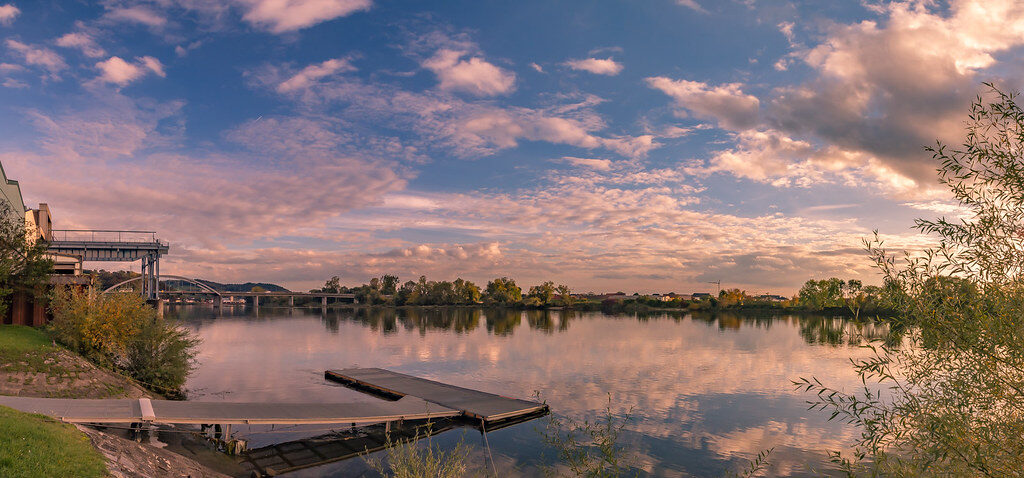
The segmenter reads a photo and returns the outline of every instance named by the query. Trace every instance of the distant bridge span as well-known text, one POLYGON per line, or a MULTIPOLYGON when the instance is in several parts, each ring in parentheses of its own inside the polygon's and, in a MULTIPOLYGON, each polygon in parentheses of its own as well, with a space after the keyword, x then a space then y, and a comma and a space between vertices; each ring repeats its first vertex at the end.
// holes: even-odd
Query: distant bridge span
MULTIPOLYGON (((181 276, 173 275, 160 275, 160 281, 169 280, 177 280, 189 283, 199 287, 202 291, 192 291, 188 293, 196 294, 212 294, 218 296, 224 296, 221 292, 207 285, 192 279, 181 276)), ((143 276, 139 276, 121 282, 110 287, 103 291, 102 294, 106 294, 115 291, 115 289, 133 282, 140 282, 143 280, 143 276)), ((166 293, 175 291, 161 291, 166 294, 166 293)))
MULTIPOLYGON (((174 280, 185 282, 196 286, 201 290, 195 291, 160 290, 159 294, 166 295, 205 294, 214 296, 214 306, 220 306, 223 298, 251 297, 255 306, 259 306, 260 297, 288 297, 290 306, 294 306, 295 297, 304 298, 320 298, 322 306, 326 306, 329 299, 339 299, 350 300, 354 303, 358 303, 355 294, 345 293, 315 292, 306 293, 285 291, 281 292, 242 292, 220 291, 197 280, 175 275, 160 275, 161 281, 174 280)), ((119 288, 130 283, 143 281, 144 277, 140 276, 123 281, 104 290, 102 294, 114 292, 119 288)))

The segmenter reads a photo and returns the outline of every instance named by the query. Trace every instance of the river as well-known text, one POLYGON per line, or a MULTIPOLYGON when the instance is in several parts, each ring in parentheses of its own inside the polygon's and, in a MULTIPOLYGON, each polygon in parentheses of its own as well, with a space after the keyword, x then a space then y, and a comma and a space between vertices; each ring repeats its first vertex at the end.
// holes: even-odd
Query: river
MULTIPOLYGON (((853 389, 859 384, 848 359, 867 355, 857 337, 881 337, 885 330, 879 326, 817 316, 762 316, 734 314, 659 313, 639 316, 596 312, 447 309, 334 309, 226 308, 217 315, 211 307, 181 306, 170 310, 202 339, 197 368, 187 383, 191 400, 299 402, 373 400, 367 396, 323 380, 325 368, 380 367, 470 388, 526 399, 538 392, 556 415, 592 419, 605 415, 608 406, 616 420, 627 419, 621 440, 640 473, 655 476, 718 476, 742 469, 757 452, 772 447, 770 475, 820 475, 828 450, 845 449, 858 432, 840 423, 827 421, 827 414, 807 410, 807 395, 794 390, 791 379, 814 376, 826 384, 853 389)), ((548 420, 544 418, 488 433, 490 452, 500 476, 534 476, 553 461, 553 450, 544 448, 538 431, 548 420)), ((461 440, 473 447, 472 464, 483 470, 491 467, 479 432, 455 430, 434 437, 436 444, 449 447, 461 440)), ((363 460, 356 459, 297 472, 293 476, 352 476, 367 469, 363 460)), ((249 437, 254 447, 283 438, 276 434, 254 433, 249 437)))

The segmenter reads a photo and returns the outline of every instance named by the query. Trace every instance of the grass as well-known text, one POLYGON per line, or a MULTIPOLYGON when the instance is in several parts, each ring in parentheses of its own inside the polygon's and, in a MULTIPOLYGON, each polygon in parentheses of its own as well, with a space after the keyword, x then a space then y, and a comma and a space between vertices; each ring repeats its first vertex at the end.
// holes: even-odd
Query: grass
POLYGON ((42 330, 26 326, 16 325, 0 325, 0 365, 3 371, 10 372, 18 372, 41 373, 60 380, 64 380, 76 376, 80 370, 72 370, 60 364, 59 356, 60 348, 53 345, 51 337, 42 330))
POLYGON ((55 350, 50 337, 44 332, 38 329, 21 325, 0 325, 0 353, 23 354, 31 352, 46 352, 55 350))
POLYGON ((87 386, 88 390, 83 390, 83 385, 73 385, 80 379, 92 372, 93 368, 88 366, 85 360, 68 360, 74 353, 54 344, 50 335, 40 329, 18 325, 0 325, 0 376, 6 376, 6 382, 19 385, 23 393, 28 393, 32 396, 42 396, 54 398, 115 398, 124 396, 127 390, 121 383, 94 383, 87 386))
POLYGON ((95 450, 86 436, 71 425, 62 423, 41 415, 23 413, 0 405, 0 476, 12 478, 27 477, 71 476, 85 478, 107 476, 107 470, 102 456, 95 450))

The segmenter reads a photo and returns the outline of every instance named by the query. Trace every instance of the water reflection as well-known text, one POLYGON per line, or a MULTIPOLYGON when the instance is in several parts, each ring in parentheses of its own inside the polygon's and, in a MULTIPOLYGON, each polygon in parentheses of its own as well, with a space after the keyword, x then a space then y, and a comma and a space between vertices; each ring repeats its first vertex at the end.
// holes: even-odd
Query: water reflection
MULTIPOLYGON (((372 365, 509 396, 529 397, 538 390, 556 413, 578 417, 597 417, 612 398, 612 413, 620 418, 633 410, 624 437, 643 473, 659 476, 718 476, 741 465, 757 451, 774 446, 772 474, 806 474, 808 465, 824 462, 824 450, 840 449, 857 433, 806 410, 805 397, 792 390, 789 379, 812 375, 834 384, 858 385, 847 359, 865 354, 857 345, 865 338, 885 338, 888 332, 883 325, 817 316, 773 316, 718 313, 605 314, 600 312, 490 310, 463 308, 371 309, 262 309, 258 315, 244 309, 226 309, 219 317, 208 307, 179 308, 181 319, 202 337, 201 365, 187 386, 202 400, 339 401, 357 399, 358 393, 324 382, 323 369, 372 365)), ((490 444, 503 475, 533 476, 546 460, 533 424, 522 424, 491 434, 490 444)), ((358 473, 360 462, 347 462, 318 469, 307 476, 358 473)), ((442 442, 459 438, 440 436, 442 442)))

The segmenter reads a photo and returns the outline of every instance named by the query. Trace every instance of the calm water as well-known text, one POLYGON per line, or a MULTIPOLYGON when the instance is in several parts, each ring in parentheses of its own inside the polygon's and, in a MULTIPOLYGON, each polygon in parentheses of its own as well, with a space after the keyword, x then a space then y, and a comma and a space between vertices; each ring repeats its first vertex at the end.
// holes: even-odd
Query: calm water
MULTIPOLYGON (((808 474, 822 465, 825 450, 843 449, 857 432, 826 420, 823 413, 806 411, 806 396, 794 391, 789 380, 814 375, 826 383, 853 388, 858 384, 848 360, 865 352, 849 342, 855 335, 879 336, 881 329, 822 317, 760 317, 733 315, 656 314, 644 317, 561 311, 425 310, 341 310, 322 313, 317 309, 227 309, 217 318, 210 307, 178 307, 177 314, 203 339, 198 368, 187 384, 192 399, 238 401, 348 401, 373 399, 324 380, 323 371, 330 368, 381 367, 470 388, 526 398, 538 391, 556 414, 592 418, 603 414, 611 397, 611 410, 617 417, 630 416, 622 438, 641 472, 655 476, 718 476, 741 467, 760 450, 772 447, 773 475, 808 474)), ((488 439, 501 476, 535 476, 553 453, 542 446, 536 428, 544 425, 545 418, 489 433, 488 439)), ((444 446, 462 440, 474 446, 473 462, 483 468, 485 457, 479 432, 451 431, 434 438, 444 446)), ((350 476, 365 471, 365 464, 358 459, 301 472, 295 476, 350 476)), ((293 437, 252 432, 251 444, 256 446, 293 437)))

